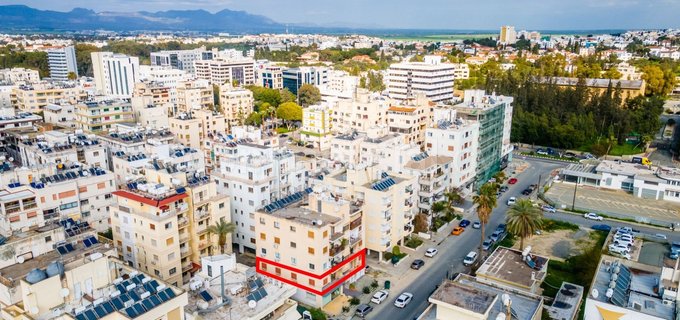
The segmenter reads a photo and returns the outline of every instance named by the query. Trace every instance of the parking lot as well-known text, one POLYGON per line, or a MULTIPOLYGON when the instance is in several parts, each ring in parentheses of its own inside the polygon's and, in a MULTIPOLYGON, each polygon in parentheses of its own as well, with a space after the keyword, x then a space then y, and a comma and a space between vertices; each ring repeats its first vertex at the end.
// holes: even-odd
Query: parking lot
POLYGON ((664 257, 668 256, 669 252, 668 246, 659 242, 645 241, 643 244, 639 254, 639 259, 637 260, 648 264, 660 266, 663 266, 663 261, 664 257))
MULTIPOLYGON (((635 197, 622 191, 606 190, 588 186, 577 186, 575 206, 577 209, 599 213, 614 217, 635 219, 640 222, 649 222, 661 225, 666 225, 680 220, 680 214, 678 211, 678 205, 667 201, 646 199, 635 197)), ((567 208, 571 208, 574 194, 574 185, 565 183, 554 183, 553 185, 545 195, 548 199, 557 204, 558 209, 564 204, 567 208)))

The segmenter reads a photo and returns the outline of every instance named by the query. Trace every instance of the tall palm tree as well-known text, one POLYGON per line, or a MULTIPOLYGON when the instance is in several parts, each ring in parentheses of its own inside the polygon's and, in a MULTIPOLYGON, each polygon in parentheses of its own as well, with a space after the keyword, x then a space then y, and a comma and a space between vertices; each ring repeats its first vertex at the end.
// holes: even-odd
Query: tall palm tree
POLYGON ((524 249, 523 243, 525 238, 529 237, 542 228, 542 212, 536 207, 534 207, 532 202, 528 199, 520 199, 507 211, 506 220, 507 228, 509 232, 520 237, 520 250, 524 249))
POLYGON ((463 200, 463 198, 457 190, 453 188, 449 188, 444 194, 445 200, 445 209, 448 215, 449 214, 453 214, 455 211, 455 206, 460 204, 463 200))
POLYGON ((236 227, 233 223, 225 221, 221 219, 216 222, 215 224, 208 227, 207 230, 209 234, 218 235, 218 245, 220 249, 221 254, 224 254, 225 250, 225 245, 227 241, 227 237, 230 233, 234 232, 236 227))
POLYGON ((487 224, 492 211, 497 205, 497 198, 496 194, 497 186, 495 183, 486 183, 481 186, 477 195, 473 196, 473 203, 477 206, 476 208, 479 221, 481 225, 480 232, 481 230, 481 235, 479 247, 479 252, 482 252, 482 246, 485 239, 485 225, 487 224))
POLYGON ((493 176, 496 182, 499 186, 503 184, 506 181, 507 177, 504 171, 500 170, 493 176))

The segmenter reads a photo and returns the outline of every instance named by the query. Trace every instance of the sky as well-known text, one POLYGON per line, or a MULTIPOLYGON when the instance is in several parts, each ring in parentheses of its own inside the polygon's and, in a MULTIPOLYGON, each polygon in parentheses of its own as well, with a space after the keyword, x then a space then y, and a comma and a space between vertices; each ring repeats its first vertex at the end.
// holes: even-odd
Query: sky
POLYGON ((21 4, 40 9, 68 11, 76 7, 91 9, 97 11, 159 11, 175 9, 202 9, 213 12, 224 9, 241 10, 265 16, 281 23, 302 23, 323 26, 373 27, 377 28, 497 30, 501 25, 514 25, 517 29, 538 30, 640 29, 645 28, 680 28, 680 0, 267 0, 57 0, 28 0, 12 1, 0 0, 0 5, 21 4))

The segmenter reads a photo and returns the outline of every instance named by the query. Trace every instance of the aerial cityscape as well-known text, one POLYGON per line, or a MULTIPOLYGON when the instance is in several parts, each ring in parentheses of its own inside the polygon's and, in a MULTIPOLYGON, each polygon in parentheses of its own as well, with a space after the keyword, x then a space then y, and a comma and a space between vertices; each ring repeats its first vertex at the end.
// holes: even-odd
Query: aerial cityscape
POLYGON ((343 4, 306 0, 292 1, 61 1, 28 0, 21 3, 0 1, 0 319, 41 320, 161 320, 363 320, 631 320, 680 319, 680 31, 677 1, 526 1, 501 3, 434 0, 430 3, 347 1, 343 4))

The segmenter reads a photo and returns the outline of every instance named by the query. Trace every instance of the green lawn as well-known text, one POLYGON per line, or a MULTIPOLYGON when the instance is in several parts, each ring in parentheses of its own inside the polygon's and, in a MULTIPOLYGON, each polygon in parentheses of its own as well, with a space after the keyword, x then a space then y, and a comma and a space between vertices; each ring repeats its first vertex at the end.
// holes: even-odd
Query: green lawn
POLYGON ((636 149, 636 145, 626 144, 622 145, 617 145, 612 147, 609 153, 611 155, 617 156, 630 155, 642 153, 645 151, 642 148, 638 147, 636 149))

